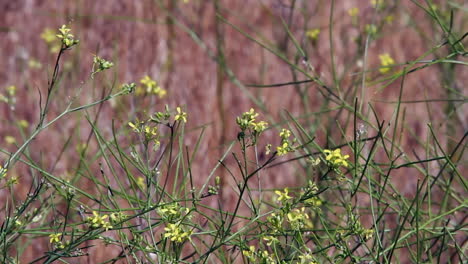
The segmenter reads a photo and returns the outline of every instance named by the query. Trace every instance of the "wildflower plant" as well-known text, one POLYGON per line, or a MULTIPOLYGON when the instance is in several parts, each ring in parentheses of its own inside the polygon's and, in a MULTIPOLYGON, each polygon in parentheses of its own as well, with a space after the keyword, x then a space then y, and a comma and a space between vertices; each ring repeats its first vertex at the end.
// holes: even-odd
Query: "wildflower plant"
MULTIPOLYGON (((101 262, 158 263, 391 263, 397 262, 428 263, 462 262, 466 257, 464 241, 467 184, 463 176, 465 132, 460 129, 460 111, 463 107, 463 93, 457 87, 465 34, 445 10, 459 11, 455 3, 446 6, 416 5, 433 23, 420 23, 398 6, 381 1, 372 1, 366 10, 351 9, 341 22, 331 1, 327 33, 331 59, 316 53, 315 44, 325 45, 318 31, 307 31, 306 25, 311 22, 310 1, 291 6, 290 16, 268 41, 251 35, 224 17, 224 1, 210 2, 216 12, 216 46, 205 42, 210 32, 203 38, 184 23, 191 22, 181 1, 160 1, 156 8, 164 8, 169 39, 179 26, 217 63, 220 122, 199 125, 196 115, 180 105, 159 107, 160 99, 169 95, 152 76, 145 76, 139 81, 121 84, 120 76, 91 79, 98 74, 106 77, 108 68, 120 66, 97 56, 83 71, 93 73, 76 90, 74 80, 81 80, 80 66, 63 72, 67 52, 75 54, 78 42, 67 24, 60 27, 58 33, 53 30, 44 31, 41 37, 50 48, 57 44, 55 63, 38 96, 36 114, 25 117, 12 107, 26 104, 29 73, 25 71, 20 83, 3 85, 0 98, 3 107, 2 138, 10 134, 17 141, 13 144, 1 141, 0 193, 4 199, 0 229, 0 263, 19 263, 92 262, 96 260, 94 252, 105 250, 101 262), (406 93, 405 75, 429 67, 440 70, 442 90, 439 94, 446 105, 443 129, 429 124, 426 138, 411 130, 412 124, 404 108, 410 103, 424 102, 432 113, 432 101, 428 99, 402 99, 406 93), (262 69, 261 84, 244 84, 231 69, 231 57, 225 54, 224 32, 240 32, 271 56, 281 59, 289 70, 276 77, 282 81, 268 85, 268 70, 262 69), (401 33, 391 27, 405 23, 413 34, 426 40, 426 27, 433 27, 437 43, 412 61, 407 59, 402 71, 369 84, 369 61, 380 60, 380 74, 389 73, 396 62, 387 54, 375 54, 371 44, 377 35, 385 46, 387 38, 401 33), (230 120, 224 116, 222 83, 229 81, 268 117, 269 125, 253 108, 230 120), (385 122, 371 99, 365 96, 371 88, 384 89, 398 81, 400 94, 390 105, 396 112, 385 122), (296 104, 293 110, 279 110, 266 92, 252 87, 291 90, 287 97, 296 104), (46 152, 36 143, 45 138, 52 140, 54 145, 64 144, 56 157, 42 157, 46 152), (214 128, 223 132, 222 145, 213 147, 216 138, 204 138, 206 129, 214 128), (323 67, 318 72, 303 69, 307 56, 318 58, 323 67), (351 18, 356 39, 335 36, 351 18), (66 117, 68 127, 77 127, 73 134, 47 132, 58 128, 66 117), (414 183, 401 188, 400 176, 408 172, 415 174, 414 183), (279 128, 279 145, 266 144, 271 140, 268 128, 279 128), (122 94, 128 96, 113 108, 100 107, 122 94), (412 138, 415 146, 414 154, 408 153, 405 138, 412 138), (50 250, 38 252, 33 249, 39 240, 50 250), (349 44, 343 57, 334 48, 349 44), (94 92, 83 94, 91 83, 94 92), (297 27, 297 21, 304 21, 303 27, 297 27), (76 116, 87 118, 76 123, 76 116), (425 62, 430 53, 435 59, 425 62), (400 18, 409 20, 390 24, 400 18), (34 259, 22 260, 33 253, 34 259), (72 162, 65 160, 71 152, 72 162), (285 112, 280 121, 275 117, 285 112), (156 95, 141 99, 140 95, 156 95), (336 146, 327 150, 322 146, 336 146)), ((171 38, 167 44, 168 61, 173 64, 176 51, 171 38)), ((188 101, 191 106, 200 103, 189 98, 168 98, 172 101, 188 101)), ((162 77, 173 72, 161 67, 162 77)), ((151 67, 158 67, 159 58, 151 67)), ((324 11, 319 4, 317 12, 324 11)))
POLYGON ((246 147, 255 145, 260 134, 264 132, 268 128, 268 123, 264 121, 257 121, 256 119, 259 115, 252 107, 248 112, 244 112, 241 116, 236 117, 236 122, 239 127, 241 131, 238 134, 238 139, 240 140, 249 139, 250 141, 246 145, 246 147))

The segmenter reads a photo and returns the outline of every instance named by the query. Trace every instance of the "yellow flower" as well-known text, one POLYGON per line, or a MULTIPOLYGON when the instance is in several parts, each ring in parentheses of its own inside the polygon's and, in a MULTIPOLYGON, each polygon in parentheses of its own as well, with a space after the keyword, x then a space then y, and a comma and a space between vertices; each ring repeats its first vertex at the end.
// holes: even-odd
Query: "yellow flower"
POLYGON ((149 77, 147 74, 143 79, 139 80, 141 81, 139 82, 143 84, 147 86, 145 87, 152 87, 156 86, 156 81, 155 81, 149 77))
POLYGON ((3 168, 0 164, 0 178, 1 178, 5 177, 8 170, 5 168, 3 168))
POLYGON ((325 158, 333 168, 337 168, 341 166, 348 167, 349 165, 350 164, 346 161, 349 157, 349 155, 342 155, 341 153, 341 149, 330 150, 326 149, 324 151, 325 155, 326 153, 326 158, 325 158))
POLYGON ((292 199, 292 197, 288 195, 289 191, 288 188, 284 188, 284 192, 282 192, 278 190, 274 191, 276 192, 274 193, 278 195, 277 200, 279 202, 287 201, 288 200, 292 199))
POLYGON ((105 220, 106 219, 108 218, 108 215, 104 215, 100 216, 96 211, 93 211, 93 216, 87 218, 87 221, 92 228, 103 228, 107 231, 109 229, 113 228, 113 227, 110 223, 105 220))
MULTIPOLYGON (((388 54, 387 53, 379 55, 379 58, 381 62, 381 66, 387 66, 395 64, 395 62, 391 56, 388 54)), ((383 67, 378 70, 382 73, 386 73, 392 68, 388 67, 383 67)))
POLYGON ((169 238, 172 241, 177 243, 181 243, 188 239, 190 239, 191 233, 191 231, 184 232, 184 230, 180 227, 180 223, 176 223, 174 224, 170 223, 163 229, 167 232, 164 235, 165 238, 169 238))
POLYGON ((60 242, 60 238, 62 235, 62 233, 54 233, 56 234, 51 234, 49 235, 50 241, 51 244, 58 243, 60 242))
POLYGON ((281 144, 283 145, 277 146, 277 150, 278 156, 281 156, 287 154, 289 151, 290 153, 291 148, 288 141, 285 141, 281 144))
POLYGON ((313 40, 317 40, 319 35, 321 31, 321 30, 317 28, 315 29, 310 29, 306 32, 306 36, 313 40))
POLYGON ((16 139, 12 136, 5 136, 4 139, 7 144, 14 144, 16 143, 16 139))
POLYGON ((22 128, 26 128, 30 125, 29 124, 27 120, 20 120, 19 122, 18 120, 18 125, 22 128))
POLYGON ((348 14, 352 17, 357 17, 358 14, 359 16, 359 8, 355 7, 353 8, 352 8, 348 10, 348 14))
POLYGON ((283 128, 279 135, 282 139, 286 139, 290 137, 291 135, 291 131, 287 129, 285 129, 283 128))
POLYGON ((253 128, 257 133, 261 133, 261 132, 265 131, 268 125, 268 123, 263 121, 259 121, 258 123, 252 123, 253 128))
POLYGON ((177 121, 181 121, 185 123, 187 122, 187 113, 182 111, 180 107, 178 107, 176 108, 177 114, 175 116, 175 120, 177 121))
POLYGON ((256 259, 256 251, 255 246, 251 245, 253 246, 250 246, 248 250, 244 250, 242 251, 243 255, 249 259, 251 261, 255 261, 256 259))
POLYGON ((144 189, 145 187, 145 179, 142 177, 138 177, 136 181, 136 183, 140 188, 144 189))
POLYGON ((74 39, 74 36, 70 33, 68 33, 72 30, 65 25, 61 25, 63 26, 60 28, 59 29, 59 34, 56 35, 56 37, 58 37, 67 48, 70 47, 79 43, 79 41, 74 39))
POLYGON ((16 86, 12 85, 11 85, 7 87, 6 90, 8 93, 10 97, 12 97, 16 95, 16 90, 17 90, 16 86))
POLYGON ((384 18, 384 19, 387 24, 392 24, 393 20, 394 20, 394 16, 393 15, 389 15, 384 18))

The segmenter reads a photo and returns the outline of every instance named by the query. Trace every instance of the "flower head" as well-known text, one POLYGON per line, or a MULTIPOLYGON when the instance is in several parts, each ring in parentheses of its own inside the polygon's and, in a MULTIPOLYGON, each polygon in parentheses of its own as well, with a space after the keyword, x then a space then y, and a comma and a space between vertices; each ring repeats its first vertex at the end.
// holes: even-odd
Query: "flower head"
POLYGON ((79 43, 79 40, 75 40, 73 35, 69 32, 72 30, 65 25, 62 25, 61 29, 60 27, 59 30, 59 34, 58 34, 55 36, 62 40, 62 44, 64 44, 66 48, 69 48, 79 43))
POLYGON ((293 198, 288 194, 289 192, 288 188, 284 188, 284 191, 282 192, 278 190, 274 191, 276 192, 274 193, 278 195, 277 200, 279 202, 283 202, 283 201, 285 202, 293 198))
MULTIPOLYGON (((146 75, 143 79, 140 80, 140 83, 143 84, 147 94, 154 94, 158 96, 159 98, 163 98, 167 93, 167 91, 159 86, 157 82, 150 77, 151 76, 146 75)), ((138 88, 137 90, 137 94, 139 94, 138 92, 138 88)))
POLYGON ((329 163, 331 167, 336 168, 334 169, 341 167, 339 166, 347 167, 350 165, 349 164, 347 160, 349 157, 349 155, 342 155, 341 153, 341 149, 337 149, 333 150, 325 149, 324 152, 326 156, 325 158, 328 163, 329 163))
POLYGON ((308 37, 312 40, 317 40, 319 35, 321 31, 320 29, 316 28, 314 29, 310 29, 306 32, 306 36, 308 37))
POLYGON ((348 14, 352 17, 357 17, 359 14, 359 8, 355 7, 352 8, 348 10, 348 14))
POLYGON ((163 229, 166 231, 164 235, 165 238, 169 238, 172 241, 177 243, 181 243, 189 239, 192 233, 191 231, 184 231, 180 225, 180 222, 176 223, 170 223, 163 229))
POLYGON ((60 239, 62 235, 62 233, 53 233, 55 234, 51 234, 49 235, 50 241, 51 245, 52 244, 60 242, 60 239))
POLYGON ((378 70, 382 73, 386 73, 392 68, 388 67, 384 67, 387 66, 395 64, 395 62, 391 56, 387 53, 379 55, 379 58, 381 62, 381 66, 384 66, 378 70))
POLYGON ((175 116, 175 120, 178 121, 180 121, 186 123, 187 121, 187 113, 182 111, 180 107, 178 107, 176 108, 177 114, 175 116))

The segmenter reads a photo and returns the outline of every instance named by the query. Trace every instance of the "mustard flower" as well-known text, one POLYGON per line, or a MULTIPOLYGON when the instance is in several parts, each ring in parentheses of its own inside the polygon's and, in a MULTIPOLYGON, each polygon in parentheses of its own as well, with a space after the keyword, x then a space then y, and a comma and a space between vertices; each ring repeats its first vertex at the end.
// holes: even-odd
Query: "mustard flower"
POLYGON ((291 148, 289 144, 289 142, 283 142, 282 145, 278 146, 277 145, 277 150, 278 156, 281 156, 287 154, 289 151, 290 153, 291 148))
MULTIPOLYGON (((141 78, 140 83, 144 85, 146 89, 146 93, 150 94, 154 94, 158 96, 159 98, 163 98, 167 93, 167 91, 159 86, 157 82, 147 75, 142 79, 141 78)), ((137 88, 137 94, 141 93, 137 88)))
POLYGON ((286 139, 290 137, 291 135, 291 131, 287 129, 285 129, 283 128, 279 135, 282 139, 286 139))
POLYGON ((347 11, 350 16, 353 17, 357 17, 359 14, 359 10, 360 12, 359 8, 355 7, 352 8, 347 11))
POLYGON ((288 221, 293 229, 298 230, 304 227, 305 222, 309 217, 307 213, 305 213, 305 208, 303 207, 300 209, 294 209, 287 214, 287 217, 288 221))
POLYGON ((145 183, 145 179, 142 177, 138 177, 136 181, 137 186, 138 186, 142 189, 144 189, 146 185, 145 183))
POLYGON ((4 139, 7 144, 15 144, 16 142, 16 141, 15 137, 11 136, 5 136, 4 139))
POLYGON ((304 199, 304 203, 313 207, 316 208, 320 207, 322 205, 322 201, 318 197, 314 196, 314 197, 309 198, 305 200, 304 199))
POLYGON ((147 87, 152 87, 157 85, 156 81, 155 81, 150 77, 147 75, 142 79, 141 78, 140 83, 144 84, 147 87))
POLYGON ((379 58, 381 62, 381 66, 384 66, 379 69, 379 71, 382 73, 386 73, 392 68, 388 67, 383 67, 395 64, 395 62, 391 56, 387 53, 386 53, 384 54, 379 55, 379 58))
POLYGON ((62 235, 62 233, 53 233, 55 234, 50 234, 49 236, 51 245, 52 244, 59 243, 60 241, 60 239, 62 235))
POLYGON ((307 30, 306 35, 308 37, 312 40, 317 40, 319 35, 321 31, 321 30, 317 28, 315 29, 311 29, 307 30))
POLYGON ((268 123, 263 121, 260 121, 256 123, 252 123, 253 129, 255 132, 260 133, 266 130, 268 125, 268 123))
POLYGON ((341 166, 346 167, 350 166, 348 165, 350 164, 346 161, 349 157, 349 155, 342 155, 341 153, 341 149, 330 150, 326 149, 325 148, 324 152, 326 155, 325 159, 332 166, 330 167, 337 168, 341 166))
POLYGON ((277 200, 279 202, 287 201, 291 199, 292 199, 292 197, 288 195, 289 191, 288 188, 284 188, 284 191, 282 192, 278 190, 274 191, 276 192, 274 193, 278 195, 277 200))
POLYGON ((28 127, 29 125, 28 121, 26 120, 20 120, 19 122, 18 120, 18 125, 22 128, 24 129, 28 127))
POLYGON ((56 35, 62 42, 65 46, 67 48, 69 48, 79 43, 79 40, 75 40, 73 35, 70 33, 68 33, 72 30, 65 25, 62 25, 61 29, 60 27, 59 30, 59 34, 56 35))
POLYGON ((190 239, 191 234, 191 230, 186 232, 180 227, 180 223, 170 223, 163 229, 167 232, 164 235, 165 238, 169 238, 172 241, 177 243, 181 243, 185 241, 186 240, 190 239))
POLYGON ((393 15, 389 15, 384 18, 384 19, 387 24, 392 24, 394 20, 394 16, 393 15))
POLYGON ((255 122, 255 118, 260 114, 254 112, 256 111, 252 108, 247 112, 244 112, 241 117, 237 117, 236 120, 236 122, 243 131, 253 127, 255 122))
POLYGON ((272 246, 270 245, 275 244, 279 243, 279 241, 277 237, 271 236, 267 236, 263 237, 263 240, 266 241, 268 246, 272 246))
POLYGON ((87 220, 88 224, 93 228, 103 228, 107 231, 109 229, 113 228, 111 224, 105 220, 108 218, 108 215, 100 215, 95 211, 93 211, 93 216, 88 217, 87 220))
POLYGON ((180 121, 186 123, 187 121, 187 113, 182 111, 180 107, 178 107, 176 108, 177 114, 175 116, 175 120, 178 121, 180 121))
POLYGON ((112 223, 117 223, 123 221, 127 216, 124 214, 120 212, 115 212, 110 214, 109 218, 112 223))
POLYGON ((242 250, 243 255, 246 257, 251 261, 255 262, 256 260, 256 250, 255 245, 254 247, 253 245, 249 247, 248 250, 242 250))
POLYGON ((291 135, 291 131, 283 128, 279 134, 279 135, 281 138, 281 142, 279 146, 277 146, 277 152, 279 156, 281 156, 286 154, 289 152, 293 152, 295 151, 295 147, 294 149, 293 145, 295 142, 295 138, 292 142, 288 139, 291 135))

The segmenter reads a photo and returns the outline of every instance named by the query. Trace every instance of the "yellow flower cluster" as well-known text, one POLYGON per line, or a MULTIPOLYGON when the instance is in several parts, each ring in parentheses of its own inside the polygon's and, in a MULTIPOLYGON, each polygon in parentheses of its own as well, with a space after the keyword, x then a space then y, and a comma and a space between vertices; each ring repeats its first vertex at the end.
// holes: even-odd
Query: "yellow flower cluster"
POLYGON ((62 41, 62 44, 64 44, 66 48, 69 48, 79 43, 79 40, 75 40, 73 35, 69 32, 72 30, 65 25, 62 25, 61 29, 60 27, 59 30, 59 34, 55 35, 62 41))
POLYGON ((179 205, 178 203, 171 203, 163 205, 157 209, 158 214, 166 221, 170 222, 174 222, 179 221, 182 217, 183 216, 189 213, 190 209, 179 205))
POLYGON ((259 114, 254 112, 256 111, 252 107, 248 112, 244 112, 241 117, 236 117, 236 122, 239 126, 242 131, 244 131, 250 129, 254 131, 255 133, 259 134, 265 130, 269 124, 263 121, 256 122, 256 118, 259 114))
POLYGON ((164 235, 165 238, 169 238, 172 241, 177 243, 181 243, 187 240, 189 240, 192 233, 191 231, 184 231, 182 227, 180 226, 180 222, 176 222, 178 223, 168 223, 166 227, 163 229, 166 231, 164 235))
POLYGON ((300 209, 294 209, 288 213, 287 214, 287 219, 293 230, 299 230, 305 226, 306 222, 309 218, 309 215, 305 212, 305 208, 303 207, 300 209))
POLYGON ((279 135, 281 138, 281 142, 280 146, 277 146, 277 150, 278 156, 281 156, 286 154, 289 152, 294 152, 295 150, 293 146, 295 142, 295 140, 291 141, 289 139, 291 136, 291 131, 283 128, 279 135))
POLYGON ((284 191, 282 192, 278 190, 274 191, 276 192, 274 193, 278 195, 277 200, 277 202, 284 203, 293 198, 290 195, 289 197, 289 192, 288 188, 284 188, 284 191))
POLYGON ((8 170, 1 165, 0 166, 0 179, 5 177, 8 170))
POLYGON ((390 69, 390 67, 386 67, 384 66, 389 66, 395 64, 395 62, 391 56, 387 53, 379 55, 379 58, 381 62, 381 66, 383 66, 378 70, 382 73, 387 73, 390 69))
POLYGON ((144 88, 138 87, 136 93, 138 95, 142 95, 145 90, 147 94, 152 94, 156 95, 160 98, 162 98, 166 96, 167 92, 165 89, 161 88, 157 82, 150 77, 151 76, 146 75, 143 79, 140 80, 140 83, 143 84, 144 88))
POLYGON ((108 215, 100 215, 95 211, 93 211, 93 216, 88 217, 87 220, 87 221, 91 228, 102 228, 106 230, 106 231, 113 228, 113 227, 109 222, 104 219, 108 219, 108 215))
POLYGON ((154 127, 147 125, 145 121, 141 121, 137 119, 135 122, 128 122, 128 126, 130 126, 136 134, 137 133, 144 134, 146 142, 148 142, 153 141, 155 145, 155 148, 158 148, 160 145, 158 129, 156 126, 154 127))
POLYGON ((65 248, 65 244, 61 242, 62 233, 54 233, 49 235, 50 240, 49 240, 51 245, 52 244, 55 248, 59 249, 63 249, 65 248))
POLYGON ((8 104, 14 105, 16 102, 16 96, 15 98, 17 88, 13 85, 11 85, 5 88, 6 94, 7 95, 1 94, 0 95, 0 102, 4 102, 8 104))
POLYGON ((340 166, 347 167, 349 166, 349 164, 347 160, 349 157, 349 155, 342 155, 341 153, 341 149, 337 149, 333 150, 325 149, 324 152, 326 155, 325 159, 329 162, 330 166, 334 168, 339 168, 340 166))
POLYGON ((247 250, 242 250, 243 255, 248 258, 249 261, 255 263, 275 264, 276 263, 274 255, 265 250, 261 251, 257 251, 255 247, 256 246, 251 245, 247 250))
POLYGON ((182 111, 180 107, 178 107, 176 108, 177 114, 175 116, 175 121, 178 121, 186 123, 187 121, 187 113, 182 111))

